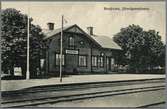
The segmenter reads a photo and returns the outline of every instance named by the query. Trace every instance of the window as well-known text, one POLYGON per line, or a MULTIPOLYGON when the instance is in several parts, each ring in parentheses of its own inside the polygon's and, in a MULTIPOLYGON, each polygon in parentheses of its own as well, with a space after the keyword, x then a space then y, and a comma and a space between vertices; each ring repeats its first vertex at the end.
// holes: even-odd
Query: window
POLYGON ((97 56, 92 56, 92 66, 96 67, 97 65, 97 56))
POLYGON ((111 65, 114 65, 115 61, 114 63, 114 58, 111 58, 111 65))
POLYGON ((79 66, 87 66, 87 56, 79 56, 79 66))
POLYGON ((107 65, 109 65, 109 60, 110 58, 108 56, 107 61, 107 65))
POLYGON ((69 46, 74 46, 74 38, 73 37, 69 37, 69 46))
MULTIPOLYGON (((60 56, 61 58, 60 54, 56 54, 56 65, 60 65, 60 56)), ((62 55, 62 65, 64 65, 64 55, 62 55)))
POLYGON ((101 56, 104 56, 104 54, 105 53, 101 52, 101 56))
POLYGON ((82 41, 80 41, 80 44, 83 45, 85 43, 82 41))
POLYGON ((103 67, 104 65, 104 61, 103 63, 104 59, 101 55, 98 59, 98 63, 100 67, 103 67))

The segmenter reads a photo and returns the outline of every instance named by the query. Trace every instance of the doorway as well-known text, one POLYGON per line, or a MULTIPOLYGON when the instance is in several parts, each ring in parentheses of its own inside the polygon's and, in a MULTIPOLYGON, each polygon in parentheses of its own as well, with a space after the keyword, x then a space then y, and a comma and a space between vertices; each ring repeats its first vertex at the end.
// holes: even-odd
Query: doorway
POLYGON ((108 71, 113 71, 114 69, 114 58, 110 57, 107 57, 107 67, 108 71))
POLYGON ((66 54, 65 59, 66 63, 65 61, 65 71, 71 73, 73 73, 73 70, 76 69, 77 69, 78 65, 78 55, 70 54, 66 54))

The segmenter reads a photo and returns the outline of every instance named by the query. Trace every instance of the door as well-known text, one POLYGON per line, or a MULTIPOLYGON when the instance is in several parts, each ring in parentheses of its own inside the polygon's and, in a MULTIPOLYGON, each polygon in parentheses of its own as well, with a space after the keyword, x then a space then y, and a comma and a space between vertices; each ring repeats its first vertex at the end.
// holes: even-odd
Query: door
POLYGON ((107 66, 109 71, 113 71, 114 69, 114 58, 110 57, 107 57, 107 66))
POLYGON ((111 64, 110 57, 107 57, 107 68, 110 72, 111 68, 111 64))
POLYGON ((77 69, 78 63, 78 55, 70 54, 66 54, 66 55, 65 59, 66 57, 65 62, 65 71, 68 72, 73 73, 73 70, 76 69, 77 69))

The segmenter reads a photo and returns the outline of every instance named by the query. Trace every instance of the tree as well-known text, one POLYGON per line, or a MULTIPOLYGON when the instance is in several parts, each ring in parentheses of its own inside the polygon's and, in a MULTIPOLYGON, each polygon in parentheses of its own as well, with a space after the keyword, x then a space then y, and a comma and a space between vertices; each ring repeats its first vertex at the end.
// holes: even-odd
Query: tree
MULTIPOLYGON (((27 42, 27 15, 20 13, 21 12, 15 9, 9 8, 8 9, 2 10, 2 15, 1 13, 2 19, 2 39, 1 37, 2 43, 2 70, 6 72, 6 71, 10 71, 11 75, 14 75, 13 70, 14 66, 18 66, 22 67, 23 73, 24 77, 25 76, 26 66, 26 60, 27 42)), ((30 24, 30 65, 37 67, 39 67, 40 66, 35 63, 39 63, 40 55, 41 57, 41 52, 44 48, 45 46, 43 42, 43 38, 44 36, 40 27, 36 25, 30 24)), ((34 19, 30 18, 30 22, 34 21, 32 20, 34 19)))
POLYGON ((160 37, 159 33, 154 30, 145 31, 138 25, 136 25, 132 24, 134 25, 129 25, 128 27, 120 29, 122 30, 114 36, 114 40, 117 44, 121 46, 123 50, 123 56, 126 61, 127 64, 129 64, 131 70, 138 72, 141 71, 148 69, 152 69, 156 66, 162 65, 163 64, 159 61, 164 59, 163 54, 163 46, 164 46, 161 40, 161 35, 160 37))

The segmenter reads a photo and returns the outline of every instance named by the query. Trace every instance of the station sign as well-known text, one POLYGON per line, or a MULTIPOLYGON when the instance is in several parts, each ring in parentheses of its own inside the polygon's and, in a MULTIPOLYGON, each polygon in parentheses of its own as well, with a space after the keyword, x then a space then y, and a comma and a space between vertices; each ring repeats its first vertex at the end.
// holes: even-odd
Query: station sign
POLYGON ((66 54, 78 54, 78 50, 66 50, 66 54))

